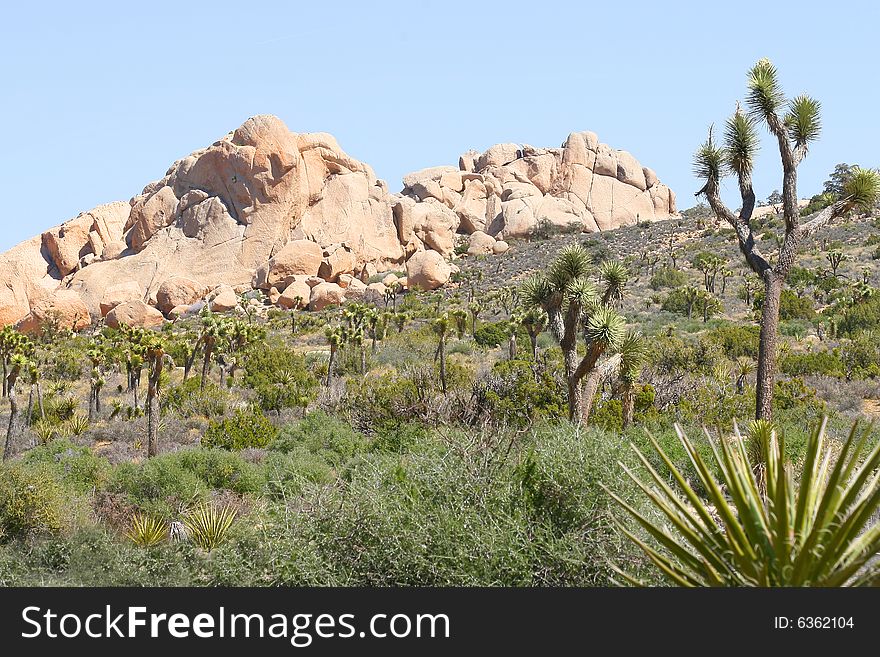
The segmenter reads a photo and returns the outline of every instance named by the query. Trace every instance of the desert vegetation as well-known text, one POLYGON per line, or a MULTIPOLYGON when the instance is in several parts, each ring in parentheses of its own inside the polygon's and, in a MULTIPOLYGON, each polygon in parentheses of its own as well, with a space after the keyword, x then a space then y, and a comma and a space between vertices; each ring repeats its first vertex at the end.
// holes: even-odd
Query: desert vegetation
POLYGON ((822 191, 800 210, 793 173, 818 131, 818 103, 804 96, 784 101, 772 66, 763 60, 749 73, 747 110, 736 109, 719 144, 711 133, 695 157, 707 202, 668 220, 588 234, 547 226, 497 255, 461 254, 450 284, 432 292, 390 284, 386 292, 313 311, 279 308, 259 289, 241 295, 233 312, 184 314, 156 330, 96 325, 79 333, 50 322, 28 337, 7 326, 0 333, 4 437, 0 481, 0 585, 566 585, 651 584, 763 586, 876 584, 879 433, 869 422, 880 415, 880 246, 876 171, 840 164, 822 191), (750 179, 759 123, 766 125, 782 156, 784 189, 767 197, 774 210, 756 218, 750 179), (722 204, 717 187, 725 174, 736 178, 744 204, 735 213, 722 204))

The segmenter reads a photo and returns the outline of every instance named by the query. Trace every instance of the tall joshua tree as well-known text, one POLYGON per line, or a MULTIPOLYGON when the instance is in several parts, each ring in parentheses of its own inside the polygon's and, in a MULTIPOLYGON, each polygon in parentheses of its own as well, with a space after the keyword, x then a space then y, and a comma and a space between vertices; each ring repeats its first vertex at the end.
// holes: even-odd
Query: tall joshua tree
POLYGON ((545 312, 539 308, 535 307, 529 309, 526 313, 522 315, 520 321, 529 335, 533 360, 538 361, 538 337, 545 329, 547 325, 547 316, 545 312))
POLYGON ((16 390, 16 384, 20 375, 27 372, 32 366, 30 358, 34 350, 34 344, 25 336, 17 333, 11 340, 14 344, 9 352, 9 360, 6 375, 6 389, 10 407, 10 414, 3 454, 4 461, 10 456, 12 444, 22 431, 23 425, 21 421, 16 390))
POLYGON ((569 419, 574 422, 586 424, 590 413, 594 394, 603 375, 616 368, 620 359, 619 354, 599 365, 599 359, 607 352, 612 352, 619 344, 625 333, 625 320, 602 300, 615 297, 608 289, 615 284, 615 280, 603 281, 606 290, 601 294, 590 278, 590 255, 584 248, 578 245, 571 245, 562 249, 546 273, 534 276, 525 283, 521 295, 527 306, 543 309, 547 316, 547 325, 563 351, 568 391, 569 419), (578 337, 583 336, 586 350, 582 356, 578 351, 578 337))
POLYGON ((620 345, 619 349, 621 357, 620 377, 621 387, 622 417, 623 430, 627 428, 633 422, 635 395, 635 385, 641 373, 643 365, 648 356, 648 344, 641 332, 632 330, 627 332, 620 345))
POLYGON ((439 359, 441 387, 443 394, 447 394, 446 357, 446 341, 451 324, 448 313, 444 313, 443 315, 433 320, 431 325, 433 332, 438 336, 438 347, 435 353, 435 360, 439 359))
POLYGON ((695 174, 706 182, 696 195, 704 195, 715 214, 734 228, 739 247, 751 269, 762 279, 765 294, 760 323, 760 342, 757 373, 756 418, 772 420, 772 399, 775 375, 781 291, 804 241, 850 210, 872 206, 880 191, 880 177, 873 171, 857 168, 846 183, 841 197, 809 220, 802 222, 797 203, 797 169, 808 153, 809 145, 818 138, 820 131, 820 102, 804 94, 787 100, 781 88, 776 70, 769 60, 761 59, 748 73, 747 113, 738 105, 725 126, 722 146, 716 143, 712 130, 695 155, 695 174), (782 208, 785 226, 775 263, 759 249, 750 225, 756 199, 752 183, 752 172, 759 145, 758 124, 764 124, 777 143, 783 171, 782 208), (736 175, 742 201, 740 213, 732 212, 720 199, 720 181, 727 174, 736 175))

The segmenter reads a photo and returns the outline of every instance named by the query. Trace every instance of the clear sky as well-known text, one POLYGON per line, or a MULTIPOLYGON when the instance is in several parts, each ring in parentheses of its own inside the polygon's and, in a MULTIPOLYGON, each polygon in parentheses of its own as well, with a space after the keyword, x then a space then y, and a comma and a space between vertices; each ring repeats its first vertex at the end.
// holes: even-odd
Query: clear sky
MULTIPOLYGON (((0 25, 0 122, 2 126, 0 250, 105 201, 130 198, 179 158, 216 140, 254 114, 274 113, 294 132, 330 131, 350 154, 371 164, 396 192, 403 173, 429 166, 457 163, 459 153, 505 141, 558 147, 570 131, 592 130, 614 148, 629 150, 677 192, 681 209, 694 205, 691 156, 711 122, 722 123, 745 92, 745 71, 761 56, 773 59, 790 96, 805 90, 823 102, 823 135, 800 170, 800 195, 814 194, 837 161, 880 166, 877 71, 878 5, 872 2, 794 3, 743 0, 727 3, 492 1, 327 2, 238 2, 7 2, 0 25)), ((780 186, 778 155, 766 138, 756 177, 756 192, 761 199, 780 186)))

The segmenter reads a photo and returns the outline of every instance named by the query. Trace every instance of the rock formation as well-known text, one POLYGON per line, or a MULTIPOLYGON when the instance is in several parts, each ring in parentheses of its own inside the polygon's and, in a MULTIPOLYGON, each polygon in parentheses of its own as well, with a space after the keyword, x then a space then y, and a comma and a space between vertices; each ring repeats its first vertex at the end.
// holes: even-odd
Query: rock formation
POLYGON ((23 330, 34 330, 50 318, 78 329, 103 317, 109 323, 129 321, 152 326, 159 324, 158 313, 170 319, 206 308, 221 313, 239 306, 238 294, 256 287, 268 293, 279 306, 321 308, 382 291, 387 284, 367 284, 376 273, 406 268, 411 285, 433 290, 450 280, 458 234, 471 235, 468 252, 473 255, 502 254, 511 238, 527 237, 545 226, 590 231, 666 218, 675 212, 674 196, 650 169, 643 168, 633 156, 599 143, 595 133, 572 133, 561 149, 540 149, 518 144, 499 144, 482 153, 466 152, 456 166, 435 167, 405 175, 403 192, 391 195, 369 166, 347 155, 330 134, 294 134, 275 116, 256 116, 212 145, 173 163, 162 178, 150 184, 128 202, 111 202, 84 213, 0 255, 0 324, 18 323, 23 330))

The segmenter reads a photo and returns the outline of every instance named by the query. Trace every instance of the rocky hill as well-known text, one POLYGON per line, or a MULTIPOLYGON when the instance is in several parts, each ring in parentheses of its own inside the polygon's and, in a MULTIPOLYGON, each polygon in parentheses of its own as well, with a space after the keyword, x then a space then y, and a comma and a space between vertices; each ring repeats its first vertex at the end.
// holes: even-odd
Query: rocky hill
POLYGON ((367 164, 349 157, 328 133, 293 134, 278 117, 263 115, 252 118, 219 141, 172 164, 166 174, 128 202, 105 203, 0 254, 0 324, 17 324, 22 331, 33 331, 49 320, 79 330, 104 317, 108 324, 154 325, 207 305, 218 312, 235 307, 238 294, 255 287, 266 291, 276 305, 318 308, 369 292, 382 295, 384 284, 367 282, 378 273, 406 268, 406 284, 435 289, 450 279, 457 235, 469 235, 472 253, 500 253, 508 248, 507 239, 530 236, 543 225, 592 232, 675 216, 675 195, 629 153, 611 149, 590 132, 572 133, 561 148, 541 149, 526 145, 498 144, 481 154, 471 151, 461 156, 458 166, 435 167, 406 175, 402 192, 393 195, 367 164))

